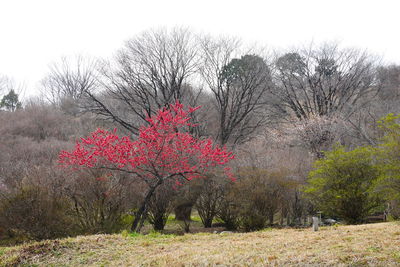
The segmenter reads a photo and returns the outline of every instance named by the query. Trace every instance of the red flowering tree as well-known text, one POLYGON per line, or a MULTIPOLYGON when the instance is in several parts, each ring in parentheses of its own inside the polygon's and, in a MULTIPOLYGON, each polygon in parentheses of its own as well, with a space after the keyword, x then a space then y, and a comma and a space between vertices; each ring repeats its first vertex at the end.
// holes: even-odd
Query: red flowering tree
MULTIPOLYGON (((148 124, 140 128, 138 139, 134 140, 127 136, 119 137, 116 133, 116 129, 112 132, 100 129, 94 132, 89 136, 77 142, 75 148, 72 152, 62 151, 60 155, 60 163, 65 166, 93 168, 100 168, 130 173, 134 179, 141 179, 149 186, 141 205, 137 211, 131 229, 133 231, 139 232, 146 217, 148 204, 155 190, 166 181, 174 180, 178 186, 183 182, 202 177, 203 174, 211 169, 227 163, 235 156, 224 148, 213 144, 212 140, 208 139, 201 140, 194 137, 189 133, 189 127, 196 127, 190 120, 190 115, 199 108, 184 109, 183 104, 177 103, 158 111, 157 114, 147 119, 148 124)), ((228 167, 225 169, 227 176, 233 179, 228 167)))

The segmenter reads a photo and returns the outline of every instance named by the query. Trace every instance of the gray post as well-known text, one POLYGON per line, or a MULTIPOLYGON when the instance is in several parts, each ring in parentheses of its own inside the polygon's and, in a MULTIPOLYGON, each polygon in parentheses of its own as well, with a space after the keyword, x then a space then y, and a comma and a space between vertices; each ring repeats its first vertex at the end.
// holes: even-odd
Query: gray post
POLYGON ((318 231, 319 225, 319 218, 317 217, 312 217, 312 223, 313 221, 312 228, 313 226, 313 231, 318 231))

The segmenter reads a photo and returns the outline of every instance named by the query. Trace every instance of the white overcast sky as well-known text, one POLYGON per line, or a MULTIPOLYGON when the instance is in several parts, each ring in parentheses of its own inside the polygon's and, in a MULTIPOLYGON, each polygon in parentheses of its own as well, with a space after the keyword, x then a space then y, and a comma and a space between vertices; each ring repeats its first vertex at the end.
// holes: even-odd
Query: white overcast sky
POLYGON ((46 74, 49 64, 65 56, 71 56, 80 54, 106 58, 111 57, 116 50, 122 46, 123 42, 137 33, 150 28, 181 26, 189 27, 196 31, 215 34, 234 35, 250 42, 258 42, 273 48, 286 48, 311 42, 338 41, 344 46, 355 46, 368 49, 372 53, 383 56, 386 62, 400 64, 400 0, 266 0, 262 1, 248 0, 237 1, 231 0, 139 0, 0 0, 0 74, 11 76, 17 83, 25 82, 27 89, 26 95, 36 94, 40 79, 46 74))

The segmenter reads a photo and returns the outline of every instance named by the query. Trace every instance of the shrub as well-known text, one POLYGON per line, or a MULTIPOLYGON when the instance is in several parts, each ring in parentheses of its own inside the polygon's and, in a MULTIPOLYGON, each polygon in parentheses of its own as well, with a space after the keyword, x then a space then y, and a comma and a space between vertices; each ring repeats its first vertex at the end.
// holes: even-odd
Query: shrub
POLYGON ((351 151, 347 151, 341 146, 337 146, 331 151, 326 153, 326 158, 315 161, 314 170, 310 171, 308 182, 305 191, 319 209, 329 216, 337 217, 342 219, 349 223, 359 223, 363 222, 364 218, 382 203, 371 191, 373 187, 373 182, 379 177, 379 171, 373 160, 373 149, 368 147, 360 147, 351 151))
POLYGON ((275 215, 281 207, 284 201, 285 192, 288 191, 290 184, 287 178, 287 173, 283 172, 270 172, 262 169, 252 168, 244 168, 238 172, 238 181, 227 186, 223 198, 219 204, 218 218, 226 224, 226 227, 232 229, 241 228, 246 231, 251 231, 263 229, 268 224, 273 224, 275 215))
POLYGON ((132 183, 125 178, 123 174, 115 174, 111 175, 103 170, 93 170, 90 172, 83 171, 77 172, 68 172, 67 184, 64 191, 69 200, 74 207, 69 214, 78 226, 80 233, 113 233, 121 231, 128 224, 130 217, 124 216, 129 209, 134 207, 139 200, 141 185, 132 183))
POLYGON ((15 237, 22 236, 31 239, 39 240, 67 236, 73 232, 73 223, 70 218, 66 216, 69 207, 65 198, 59 196, 53 195, 43 187, 31 185, 24 185, 0 202, 0 223, 8 229, 9 237, 15 237))
POLYGON ((399 203, 400 199, 400 123, 397 122, 400 118, 400 115, 389 114, 378 123, 380 127, 383 131, 384 135, 381 143, 377 148, 377 164, 381 172, 379 178, 375 184, 375 188, 378 194, 379 194, 390 203, 390 209, 393 216, 397 217, 399 213, 396 209, 396 203, 399 203))
POLYGON ((209 228, 213 226, 212 225, 213 220, 217 213, 218 208, 218 204, 223 195, 223 178, 219 176, 210 174, 207 178, 202 181, 200 187, 201 187, 199 196, 198 197, 195 206, 197 210, 203 224, 205 228, 209 228))

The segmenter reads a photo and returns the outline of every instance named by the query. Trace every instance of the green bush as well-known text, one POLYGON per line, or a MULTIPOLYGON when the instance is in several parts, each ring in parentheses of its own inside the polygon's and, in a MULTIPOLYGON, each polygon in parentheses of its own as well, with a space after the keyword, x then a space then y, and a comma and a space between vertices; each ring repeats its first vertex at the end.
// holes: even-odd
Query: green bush
POLYGON ((376 183, 376 191, 381 194, 384 198, 390 202, 393 201, 397 202, 400 201, 400 125, 397 121, 400 119, 400 115, 389 114, 379 122, 379 126, 383 131, 384 135, 381 143, 377 148, 377 160, 381 173, 376 183))
POLYGON ((373 212, 383 203, 373 192, 373 186, 380 173, 379 168, 374 161, 374 157, 375 149, 368 147, 360 147, 348 152, 343 146, 337 146, 331 151, 326 153, 326 157, 315 162, 314 169, 310 172, 308 182, 305 191, 317 207, 326 215, 336 217, 342 219, 351 224, 363 222, 366 216, 373 212))

